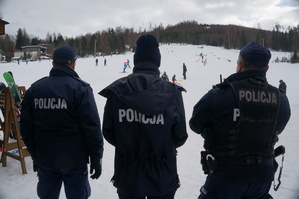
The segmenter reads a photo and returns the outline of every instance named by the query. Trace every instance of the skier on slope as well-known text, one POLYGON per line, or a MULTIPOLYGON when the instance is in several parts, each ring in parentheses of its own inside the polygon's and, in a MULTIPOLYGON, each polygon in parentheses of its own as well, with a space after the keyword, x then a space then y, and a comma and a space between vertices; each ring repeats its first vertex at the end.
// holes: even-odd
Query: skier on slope
POLYGON ((124 74, 126 72, 127 64, 128 63, 124 62, 123 71, 124 74))
POLYGON ((267 83, 266 72, 269 68, 268 64, 272 54, 265 48, 251 41, 241 50, 237 64, 237 72, 226 78, 224 82, 217 85, 205 95, 200 100, 194 107, 192 116, 189 123, 192 130, 201 135, 205 139, 204 144, 205 151, 202 151, 202 156, 201 161, 203 170, 208 175, 205 183, 200 190, 200 195, 197 199, 225 199, 229 198, 238 199, 244 198, 267 199, 271 198, 268 193, 270 189, 274 176, 275 169, 274 162, 274 145, 278 140, 278 136, 284 129, 290 117, 290 108, 287 96, 276 88, 267 83))
POLYGON ((130 62, 128 58, 127 61, 127 65, 130 69, 131 67, 130 66, 130 62))
POLYGON ((176 77, 175 73, 172 77, 172 83, 175 84, 176 84, 177 79, 176 81, 176 77))

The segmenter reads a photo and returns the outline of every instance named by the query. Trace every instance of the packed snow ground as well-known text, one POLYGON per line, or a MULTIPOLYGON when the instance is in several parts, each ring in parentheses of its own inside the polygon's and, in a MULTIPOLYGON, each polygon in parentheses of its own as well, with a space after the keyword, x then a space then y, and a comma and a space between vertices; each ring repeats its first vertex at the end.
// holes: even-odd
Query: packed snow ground
MULTIPOLYGON (((161 45, 160 48, 162 58, 160 70, 162 74, 166 70, 170 80, 175 73, 177 79, 186 89, 188 93, 183 93, 187 124, 191 116, 193 107, 196 103, 212 86, 220 82, 220 74, 224 78, 235 72, 237 59, 240 50, 226 50, 218 47, 173 44, 169 45, 161 45), (183 62, 187 67, 187 80, 182 80, 183 62), (205 67, 201 60, 200 53, 204 53, 204 57, 207 61, 205 67)), ((299 71, 299 64, 278 63, 274 63, 275 58, 290 57, 289 53, 279 52, 272 52, 272 57, 269 70, 267 74, 269 83, 278 87, 279 80, 282 79, 287 83, 287 94, 291 105, 292 115, 287 127, 281 135, 278 145, 284 145, 286 148, 285 160, 283 166, 282 183, 279 190, 276 192, 271 188, 271 194, 276 199, 298 199, 299 191, 299 174, 298 169, 299 165, 297 149, 299 141, 298 129, 299 113, 299 95, 297 82, 299 71)), ((95 67, 95 58, 91 57, 87 58, 78 58, 77 63, 76 70, 80 77, 92 86, 101 119, 106 99, 96 94, 102 89, 113 81, 132 72, 133 62, 133 53, 129 52, 123 55, 106 56, 107 62, 107 66, 103 65, 104 57, 99 57, 99 65, 95 67), (130 61, 131 68, 127 68, 126 73, 122 73, 123 68, 123 64, 128 58, 130 61)), ((200 163, 200 152, 203 148, 203 139, 198 135, 191 131, 188 125, 188 131, 189 137, 185 145, 178 149, 178 171, 181 181, 181 185, 176 194, 177 199, 194 199, 198 197, 200 187, 204 184, 205 178, 200 163)), ((22 174, 21 169, 20 162, 8 157, 7 163, 7 167, 0 167, 0 199, 37 199, 36 190, 37 179, 36 174, 32 170, 32 162, 30 157, 25 157, 27 170, 28 174, 22 174)), ((52 66, 51 61, 45 60, 40 62, 18 63, 4 63, 0 64, 0 74, 2 74, 7 71, 12 71, 17 84, 29 88, 33 82, 43 77, 48 75, 52 66)), ((104 146, 103 169, 101 177, 97 180, 90 180, 92 192, 91 199, 110 199, 117 198, 116 190, 110 181, 113 174, 114 147, 113 147, 105 141, 104 146)), ((60 198, 64 199, 65 195, 62 188, 60 198)), ((1 75, 0 81, 5 81, 1 75)), ((277 159, 280 163, 281 158, 277 159)))

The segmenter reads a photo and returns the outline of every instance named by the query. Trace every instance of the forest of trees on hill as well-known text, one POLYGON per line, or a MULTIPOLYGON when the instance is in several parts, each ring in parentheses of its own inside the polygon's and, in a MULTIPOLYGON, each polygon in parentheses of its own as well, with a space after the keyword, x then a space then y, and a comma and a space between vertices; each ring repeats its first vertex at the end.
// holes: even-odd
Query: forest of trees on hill
POLYGON ((197 45, 205 45, 220 46, 229 49, 240 49, 250 41, 254 41, 261 45, 273 50, 292 52, 291 62, 299 62, 297 52, 299 49, 299 23, 297 27, 286 27, 276 24, 272 31, 264 30, 260 28, 251 28, 234 25, 219 25, 199 24, 195 21, 185 21, 175 25, 171 25, 164 27, 161 25, 142 30, 136 31, 130 28, 117 27, 91 33, 70 38, 63 36, 59 33, 48 34, 44 40, 37 37, 30 38, 25 29, 19 29, 15 36, 8 35, 0 36, 0 48, 9 59, 13 56, 13 49, 21 49, 21 46, 29 45, 52 44, 54 49, 59 46, 64 45, 69 45, 75 48, 80 56, 91 55, 95 55, 95 51, 99 52, 103 55, 108 55, 118 53, 122 53, 128 50, 134 50, 136 41, 139 36, 143 34, 151 34, 155 35, 160 43, 181 43, 197 45))

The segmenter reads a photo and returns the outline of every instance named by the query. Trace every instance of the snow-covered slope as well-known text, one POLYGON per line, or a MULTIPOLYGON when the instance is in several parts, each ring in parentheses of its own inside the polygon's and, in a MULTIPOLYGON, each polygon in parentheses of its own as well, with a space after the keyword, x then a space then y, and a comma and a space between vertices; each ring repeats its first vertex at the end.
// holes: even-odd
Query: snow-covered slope
MULTIPOLYGON (((188 93, 183 93, 187 124, 190 119, 193 107, 198 100, 215 84, 220 82, 220 74, 224 78, 235 72, 239 50, 227 50, 216 47, 173 44, 167 45, 163 43, 160 47, 162 58, 160 70, 162 74, 166 70, 170 80, 174 73, 177 79, 186 89, 188 93), (183 81, 183 62, 187 67, 187 79, 183 81), (202 53, 207 62, 205 67, 201 60, 200 53, 202 53)), ((299 64, 277 63, 272 62, 277 58, 288 57, 289 53, 277 52, 272 52, 272 59, 270 64, 270 68, 267 74, 269 83, 278 87, 279 80, 282 79, 287 83, 287 91, 292 111, 292 115, 288 125, 285 130, 281 135, 278 145, 282 144, 286 147, 286 151, 281 188, 276 192, 271 188, 271 195, 277 199, 294 199, 298 197, 299 189, 298 155, 296 151, 299 140, 298 130, 299 112, 299 95, 297 82, 299 71, 299 64)), ((102 89, 116 79, 125 76, 132 72, 133 60, 133 53, 129 52, 123 55, 106 56, 107 62, 107 66, 103 66, 104 58, 99 56, 99 65, 95 67, 95 58, 78 58, 77 63, 76 70, 82 79, 91 84, 97 103, 100 116, 102 118, 105 99, 97 94, 102 89), (127 73, 121 73, 123 69, 123 64, 128 58, 131 63, 131 68, 127 68, 127 73)), ((205 176, 201 170, 200 159, 200 152, 203 148, 203 139, 198 135, 192 132, 188 126, 189 138, 184 146, 178 149, 178 170, 181 181, 181 187, 177 190, 176 199, 186 199, 197 198, 199 194, 199 190, 205 180, 205 176)), ((20 163, 14 159, 8 158, 7 167, 0 167, 0 199, 36 199, 36 189, 37 179, 36 174, 32 170, 32 162, 30 157, 26 157, 26 163, 28 174, 22 175, 20 163)), ((40 62, 29 62, 27 66, 25 62, 19 64, 15 63, 0 63, 0 74, 7 71, 12 71, 18 85, 29 88, 30 84, 48 74, 51 67, 51 61, 44 60, 40 62)), ((103 198, 108 199, 117 198, 116 190, 110 181, 113 174, 113 170, 114 148, 109 144, 106 141, 104 146, 103 171, 102 176, 97 180, 90 180, 92 191, 91 199, 103 198)), ((65 198, 63 189, 61 193, 61 199, 65 198)), ((0 81, 5 81, 1 75, 0 81)))

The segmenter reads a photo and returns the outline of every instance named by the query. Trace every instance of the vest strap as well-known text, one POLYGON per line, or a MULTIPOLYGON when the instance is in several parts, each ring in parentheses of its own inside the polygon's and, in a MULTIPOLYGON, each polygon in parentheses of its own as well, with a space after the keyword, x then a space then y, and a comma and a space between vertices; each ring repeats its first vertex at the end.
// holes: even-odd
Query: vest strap
POLYGON ((218 158, 218 162, 219 166, 224 167, 242 166, 262 165, 269 164, 273 164, 273 157, 265 157, 257 155, 251 155, 253 156, 249 156, 237 157, 224 160, 219 160, 218 158))

